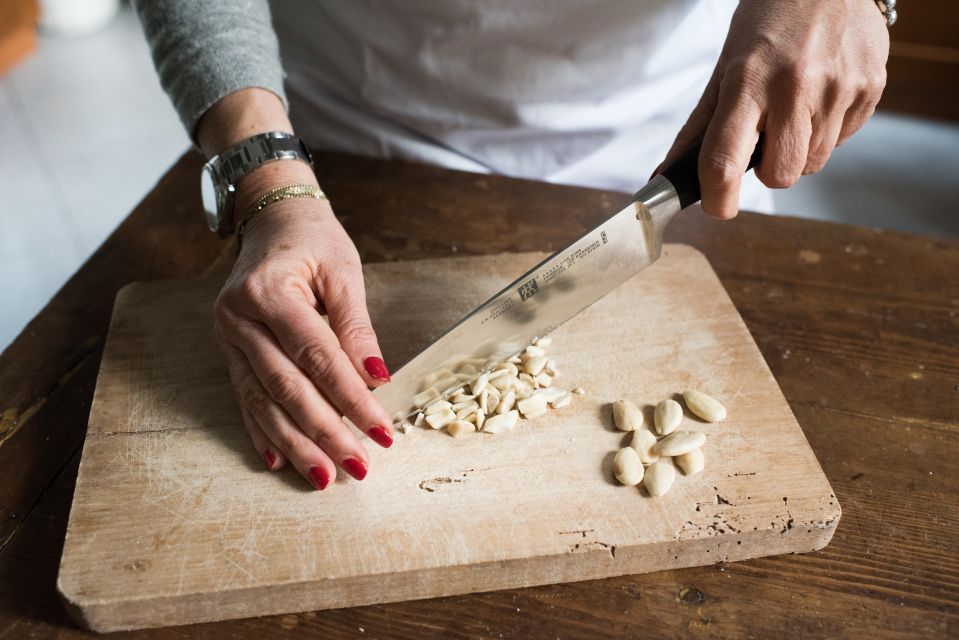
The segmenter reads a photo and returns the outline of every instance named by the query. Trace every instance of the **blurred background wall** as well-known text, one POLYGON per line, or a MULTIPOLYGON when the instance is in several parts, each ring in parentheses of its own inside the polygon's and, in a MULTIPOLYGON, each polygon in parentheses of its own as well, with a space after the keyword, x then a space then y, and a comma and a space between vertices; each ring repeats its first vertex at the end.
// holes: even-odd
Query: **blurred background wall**
MULTIPOLYGON (((189 146, 189 140, 154 75, 148 51, 130 7, 115 0, 46 0, 0 0, 0 241, 0 349, 4 348, 189 146), (36 27, 38 9, 44 10, 39 31, 36 27)), ((894 27, 888 86, 879 112, 854 139, 838 150, 823 173, 803 178, 794 188, 777 193, 775 212, 937 236, 959 236, 959 7, 951 0, 900 2, 900 22, 894 27)))

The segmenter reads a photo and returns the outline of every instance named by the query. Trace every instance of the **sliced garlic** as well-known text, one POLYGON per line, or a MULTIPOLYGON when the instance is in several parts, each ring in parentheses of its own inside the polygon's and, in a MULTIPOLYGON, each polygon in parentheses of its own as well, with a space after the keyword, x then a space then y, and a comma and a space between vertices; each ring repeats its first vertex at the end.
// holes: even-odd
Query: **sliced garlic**
POLYGON ((519 412, 514 409, 501 414, 489 417, 485 422, 483 431, 487 433, 499 433, 507 431, 515 427, 519 417, 519 412))
POLYGON ((430 386, 414 396, 413 401, 414 406, 418 409, 421 409, 433 400, 440 396, 439 392, 435 386, 430 386))
POLYGON ((451 410, 453 405, 449 402, 445 400, 437 400, 426 407, 425 412, 426 415, 429 416, 434 414, 451 410))
POLYGON ((547 362, 547 358, 541 355, 537 356, 532 356, 526 359, 524 366, 525 372, 533 376, 535 376, 541 373, 545 367, 547 362))
POLYGON ((569 392, 565 392, 554 400, 550 402, 551 407, 555 409, 563 408, 571 404, 572 396, 569 392))
POLYGON ((512 390, 508 390, 502 397, 499 403, 496 407, 495 410, 497 414, 502 414, 512 409, 516 401, 516 393, 512 390))
POLYGON ((447 429, 449 434, 454 437, 459 437, 464 434, 473 432, 477 429, 474 424, 470 422, 459 420, 457 420, 448 425, 447 429))
POLYGON ((434 429, 440 429, 455 421, 456 419, 456 414, 452 412, 453 411, 448 409, 444 412, 434 413, 426 416, 426 422, 434 429))
POLYGON ((547 400, 543 395, 536 393, 527 398, 520 400, 515 404, 525 418, 530 419, 543 415, 547 413, 547 400))
POLYGON ((489 374, 482 374, 470 383, 470 388, 473 395, 479 394, 486 388, 489 381, 489 374))

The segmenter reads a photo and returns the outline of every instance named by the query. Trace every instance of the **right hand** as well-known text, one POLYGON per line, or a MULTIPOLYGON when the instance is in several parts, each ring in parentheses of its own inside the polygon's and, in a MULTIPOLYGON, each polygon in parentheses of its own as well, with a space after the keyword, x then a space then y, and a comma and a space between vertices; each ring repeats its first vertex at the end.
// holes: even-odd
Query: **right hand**
POLYGON ((392 442, 391 419, 369 390, 390 380, 367 312, 360 256, 326 200, 292 199, 273 203, 257 215, 247 227, 238 259, 215 304, 216 332, 227 357, 232 380, 247 431, 269 470, 281 469, 288 460, 316 489, 323 489, 335 479, 338 466, 360 481, 366 474, 370 459, 363 445, 343 421, 343 416, 381 446, 389 447, 392 442))

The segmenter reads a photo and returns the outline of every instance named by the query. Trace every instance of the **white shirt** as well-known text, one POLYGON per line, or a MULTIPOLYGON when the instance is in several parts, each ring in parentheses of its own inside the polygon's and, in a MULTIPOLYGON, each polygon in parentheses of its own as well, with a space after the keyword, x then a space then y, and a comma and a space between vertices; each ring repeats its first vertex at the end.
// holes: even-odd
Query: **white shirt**
MULTIPOLYGON (((274 0, 273 15, 287 77, 287 90, 295 129, 314 147, 380 157, 406 158, 459 169, 627 191, 636 191, 660 162, 703 91, 720 52, 736 1, 724 0, 274 0)), ((754 178, 744 180, 742 208, 771 210, 771 196, 754 178)))

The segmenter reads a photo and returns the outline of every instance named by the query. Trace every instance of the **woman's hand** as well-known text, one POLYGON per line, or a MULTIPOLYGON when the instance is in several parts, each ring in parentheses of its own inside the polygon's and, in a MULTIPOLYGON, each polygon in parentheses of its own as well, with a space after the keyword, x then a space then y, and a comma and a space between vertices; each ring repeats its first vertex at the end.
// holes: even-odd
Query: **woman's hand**
MULTIPOLYGON (((358 253, 326 201, 310 199, 290 199, 271 204, 248 224, 239 257, 217 300, 215 310, 217 334, 228 359, 230 373, 246 427, 255 447, 271 470, 280 469, 288 460, 316 489, 323 489, 335 479, 337 466, 361 481, 366 474, 369 463, 365 448, 341 418, 345 417, 383 448, 392 444, 391 420, 368 389, 390 380, 366 308, 363 277, 358 253), (328 324, 320 314, 328 314, 328 324)), ((285 161, 274 165, 294 165, 285 161)))
POLYGON ((770 188, 787 188, 796 182, 801 174, 817 173, 826 163, 833 149, 862 127, 874 111, 885 84, 885 65, 888 55, 889 41, 885 20, 873 0, 831 0, 823 3, 800 0, 741 0, 734 15, 722 53, 704 93, 660 167, 665 166, 705 133, 699 164, 703 209, 715 218, 728 219, 737 215, 740 182, 761 130, 765 132, 763 158, 755 173, 770 188))

